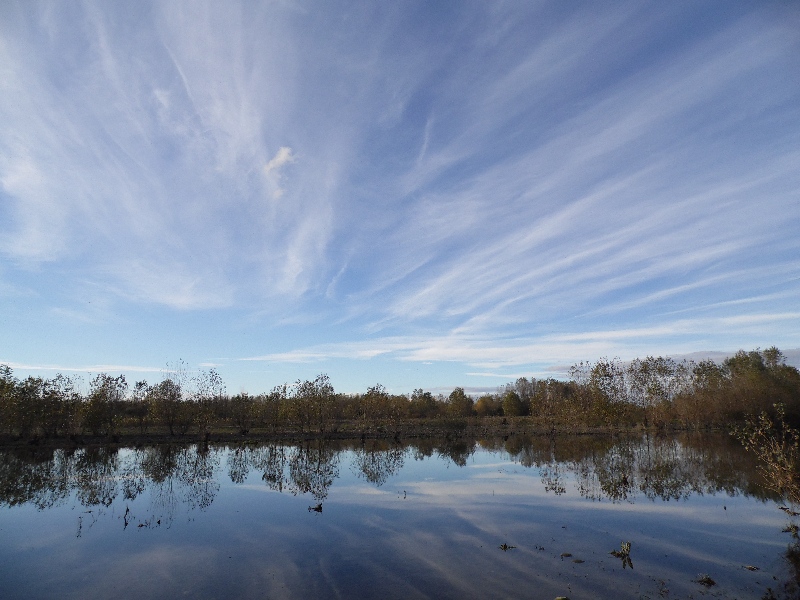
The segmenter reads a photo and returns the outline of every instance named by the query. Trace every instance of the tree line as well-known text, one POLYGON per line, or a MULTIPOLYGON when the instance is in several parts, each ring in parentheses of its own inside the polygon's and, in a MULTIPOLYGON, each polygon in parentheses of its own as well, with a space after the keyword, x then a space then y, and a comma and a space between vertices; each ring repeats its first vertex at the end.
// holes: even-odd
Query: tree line
POLYGON ((627 427, 699 429, 743 423, 750 414, 773 413, 779 404, 790 422, 800 422, 800 371, 786 364, 781 351, 774 347, 765 350, 741 351, 719 363, 709 360, 697 362, 653 356, 628 362, 605 358, 571 366, 568 380, 521 378, 477 399, 459 387, 447 396, 418 389, 407 395, 391 394, 380 383, 359 394, 336 393, 327 375, 277 386, 265 394, 228 394, 220 375, 213 369, 192 372, 184 362, 173 365, 155 385, 142 380, 130 385, 123 375, 98 374, 89 383, 88 392, 81 392, 78 380, 58 373, 52 380, 31 376, 18 380, 9 366, 0 364, 0 434, 19 438, 60 437, 87 435, 112 437, 124 432, 184 436, 190 433, 208 437, 211 431, 226 427, 244 435, 252 432, 315 433, 323 435, 340 431, 400 430, 404 426, 435 421, 446 422, 499 418, 525 421, 533 427, 552 432, 573 428, 606 428, 627 427))

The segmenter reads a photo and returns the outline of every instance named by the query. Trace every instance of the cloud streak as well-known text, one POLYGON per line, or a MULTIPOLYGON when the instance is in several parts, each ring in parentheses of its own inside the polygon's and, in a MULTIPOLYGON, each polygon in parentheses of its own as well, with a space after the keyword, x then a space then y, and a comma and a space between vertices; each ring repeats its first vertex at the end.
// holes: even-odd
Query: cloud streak
POLYGON ((435 337, 421 336, 399 336, 320 345, 284 352, 240 359, 246 361, 314 363, 338 359, 368 360, 381 356, 391 356, 401 361, 424 362, 450 361, 483 368, 534 366, 540 369, 542 365, 592 360, 601 356, 618 356, 625 359, 648 355, 669 355, 684 354, 695 350, 705 336, 720 336, 729 343, 745 333, 761 332, 765 348, 768 340, 778 337, 786 344, 791 344, 795 331, 785 332, 786 325, 794 323, 800 316, 798 312, 781 313, 755 313, 730 317, 682 319, 648 327, 613 329, 554 334, 525 338, 499 338, 495 336, 455 334, 435 337))
POLYGON ((18 363, 11 361, 4 361, 0 360, 0 364, 8 366, 13 370, 34 371, 63 372, 94 373, 116 373, 120 372, 149 374, 147 373, 164 373, 169 371, 162 367, 135 366, 129 365, 109 364, 87 365, 75 366, 31 364, 18 363))
MULTIPOLYGON (((182 340, 195 339, 191 315, 204 314, 210 347, 225 347, 224 355, 307 361, 338 359, 461 362, 465 371, 595 357, 599 354, 679 351, 791 343, 800 326, 792 301, 800 291, 800 216, 797 138, 800 108, 800 56, 796 8, 719 2, 642 7, 639 3, 500 5, 467 3, 459 12, 419 5, 379 6, 227 3, 200 2, 190 7, 178 3, 111 6, 101 3, 26 7, 8 2, 0 10, 0 254, 3 262, 0 296, 6 310, 22 311, 20 289, 40 299, 45 315, 82 297, 87 286, 101 291, 109 317, 104 325, 87 323, 93 344, 114 338, 114 323, 142 318, 182 340), (246 323, 253 333, 239 348, 229 346, 246 323)), ((21 320, 0 341, 22 352, 25 325, 21 320)), ((62 356, 43 357, 36 363, 63 362, 62 356)), ((196 362, 219 355, 209 348, 196 362)))

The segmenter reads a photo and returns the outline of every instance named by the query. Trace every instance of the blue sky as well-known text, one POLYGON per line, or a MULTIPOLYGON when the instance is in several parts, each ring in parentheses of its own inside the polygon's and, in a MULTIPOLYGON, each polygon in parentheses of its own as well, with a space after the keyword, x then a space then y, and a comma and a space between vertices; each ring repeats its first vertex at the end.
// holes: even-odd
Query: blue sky
POLYGON ((558 376, 568 364, 589 359, 800 346, 800 7, 795 2, 291 2, 6 2, 0 3, 0 355, 18 376, 110 372, 157 382, 169 362, 217 368, 231 391, 266 391, 275 385, 328 373, 337 390, 355 392, 380 382, 392 391, 492 388, 521 376, 558 376))

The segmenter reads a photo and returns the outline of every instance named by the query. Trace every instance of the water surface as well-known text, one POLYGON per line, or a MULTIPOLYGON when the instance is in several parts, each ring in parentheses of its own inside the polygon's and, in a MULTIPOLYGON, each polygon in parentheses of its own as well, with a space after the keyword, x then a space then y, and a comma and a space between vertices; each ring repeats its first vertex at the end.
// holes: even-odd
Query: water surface
POLYGON ((417 441, 410 444, 311 441, 296 445, 166 446, 121 449, 19 450, 0 452, 0 596, 7 598, 237 598, 556 598, 747 598, 794 597, 796 573, 791 561, 800 554, 792 535, 782 531, 792 520, 762 487, 753 460, 725 436, 640 437, 628 439, 602 437, 526 438, 512 436, 506 440, 417 441), (630 541, 629 555, 611 555, 630 541), (716 583, 711 586, 699 582, 704 574, 716 583))

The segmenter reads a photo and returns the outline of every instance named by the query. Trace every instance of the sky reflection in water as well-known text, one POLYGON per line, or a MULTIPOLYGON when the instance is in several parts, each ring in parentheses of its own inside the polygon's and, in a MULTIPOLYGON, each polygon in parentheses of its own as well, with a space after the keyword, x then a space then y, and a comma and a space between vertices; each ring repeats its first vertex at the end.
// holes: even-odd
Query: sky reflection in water
POLYGON ((0 540, 0 587, 5 598, 94 597, 424 598, 533 597, 681 598, 709 594, 715 597, 763 598, 770 587, 780 598, 795 579, 785 556, 793 538, 782 530, 789 519, 760 487, 753 461, 727 439, 707 437, 612 440, 592 437, 445 443, 425 441, 406 446, 371 441, 364 444, 310 442, 299 446, 213 447, 208 451, 179 446, 108 451, 5 452, 0 457, 0 540), (609 554, 630 540, 630 564, 609 554), (709 574, 717 584, 708 588, 697 582, 699 574, 709 574))

